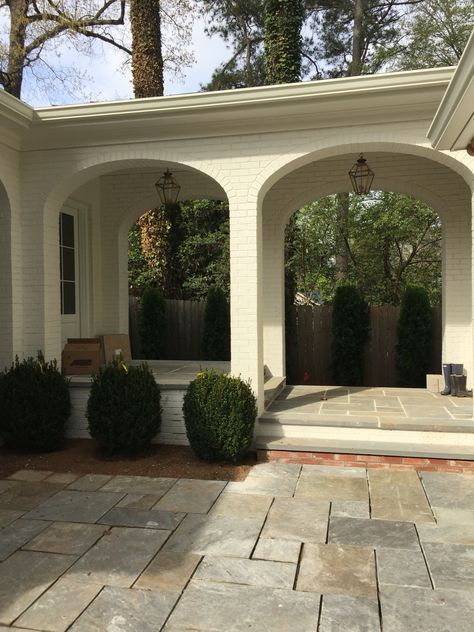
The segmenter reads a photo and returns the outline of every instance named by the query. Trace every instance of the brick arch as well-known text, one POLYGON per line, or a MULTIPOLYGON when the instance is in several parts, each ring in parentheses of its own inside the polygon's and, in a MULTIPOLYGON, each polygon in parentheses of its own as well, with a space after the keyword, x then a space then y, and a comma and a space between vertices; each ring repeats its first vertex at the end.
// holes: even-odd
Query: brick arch
MULTIPOLYGON (((315 150, 303 151, 298 155, 283 154, 274 159, 258 177, 255 181, 249 193, 258 200, 260 206, 263 202, 265 196, 276 183, 287 175, 299 168, 314 162, 328 158, 345 155, 352 156, 355 160, 360 153, 380 152, 398 154, 406 154, 428 159, 444 166, 461 177, 470 189, 474 191, 474 160, 466 155, 462 160, 447 153, 434 150, 430 147, 408 142, 402 142, 387 137, 386 141, 375 140, 365 137, 364 140, 359 140, 344 144, 332 144, 325 138, 326 145, 315 150)), ((380 134, 374 133, 374 137, 380 138, 380 134)))

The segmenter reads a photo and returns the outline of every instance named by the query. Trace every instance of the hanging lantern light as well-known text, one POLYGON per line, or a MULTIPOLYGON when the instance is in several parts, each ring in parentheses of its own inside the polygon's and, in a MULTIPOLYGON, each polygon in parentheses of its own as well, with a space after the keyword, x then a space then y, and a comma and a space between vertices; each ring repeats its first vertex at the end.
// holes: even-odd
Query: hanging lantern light
POLYGON ((180 190, 180 186, 168 168, 165 172, 163 175, 155 184, 155 186, 163 206, 174 205, 177 201, 180 190))
POLYGON ((353 190, 356 195, 364 195, 370 192, 372 183, 374 178, 374 173, 370 168, 362 154, 360 156, 349 172, 349 176, 352 184, 353 190))

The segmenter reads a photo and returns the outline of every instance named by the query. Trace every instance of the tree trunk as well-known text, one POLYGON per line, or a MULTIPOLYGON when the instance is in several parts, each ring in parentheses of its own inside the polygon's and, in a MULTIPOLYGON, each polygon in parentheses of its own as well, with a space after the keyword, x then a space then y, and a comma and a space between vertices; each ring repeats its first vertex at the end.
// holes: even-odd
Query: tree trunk
POLYGON ((361 74, 362 68, 363 29, 363 20, 365 7, 364 6, 364 0, 355 0, 354 11, 354 19, 352 43, 352 61, 348 68, 348 76, 356 76, 361 74))
POLYGON ((10 10, 11 20, 8 61, 6 76, 6 81, 4 85, 5 91, 20 99, 25 61, 25 47, 27 20, 26 18, 29 2, 28 0, 10 0, 10 10))
POLYGON ((164 89, 163 80, 163 61, 161 45, 161 28, 160 5, 159 0, 130 0, 130 14, 132 37, 132 73, 135 98, 141 98, 163 96, 164 89))

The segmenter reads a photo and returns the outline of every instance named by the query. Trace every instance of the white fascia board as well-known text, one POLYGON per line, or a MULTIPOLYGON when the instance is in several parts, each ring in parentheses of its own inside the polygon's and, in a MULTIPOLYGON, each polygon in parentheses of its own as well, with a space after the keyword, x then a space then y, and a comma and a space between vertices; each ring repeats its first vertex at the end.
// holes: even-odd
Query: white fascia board
POLYGON ((433 120, 427 135, 433 147, 440 150, 452 150, 465 149, 474 136, 474 29, 462 56, 433 120))
POLYGON ((395 120, 431 120, 453 74, 453 68, 445 68, 392 73, 233 90, 111 102, 37 108, 28 139, 28 149, 68 147, 171 138, 217 137, 235 134, 327 127, 374 121, 391 123, 395 120))
POLYGON ((33 108, 4 91, 0 89, 0 139, 3 144, 17 150, 21 148, 26 134, 35 116, 33 108))

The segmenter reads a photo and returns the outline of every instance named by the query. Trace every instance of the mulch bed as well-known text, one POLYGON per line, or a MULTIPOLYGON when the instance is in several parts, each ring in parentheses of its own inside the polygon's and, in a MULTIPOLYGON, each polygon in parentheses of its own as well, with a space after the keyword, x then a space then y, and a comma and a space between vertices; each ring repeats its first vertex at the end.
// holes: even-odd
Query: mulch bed
POLYGON ((256 463, 256 456, 252 453, 238 464, 220 463, 208 463, 200 460, 194 455, 189 447, 181 446, 153 445, 150 450, 139 456, 132 458, 107 457, 103 454, 93 439, 68 439, 61 450, 47 453, 24 453, 0 448, 0 478, 5 478, 19 470, 26 469, 83 474, 134 475, 157 477, 190 478, 208 480, 220 480, 237 481, 244 480, 252 466, 256 463))

